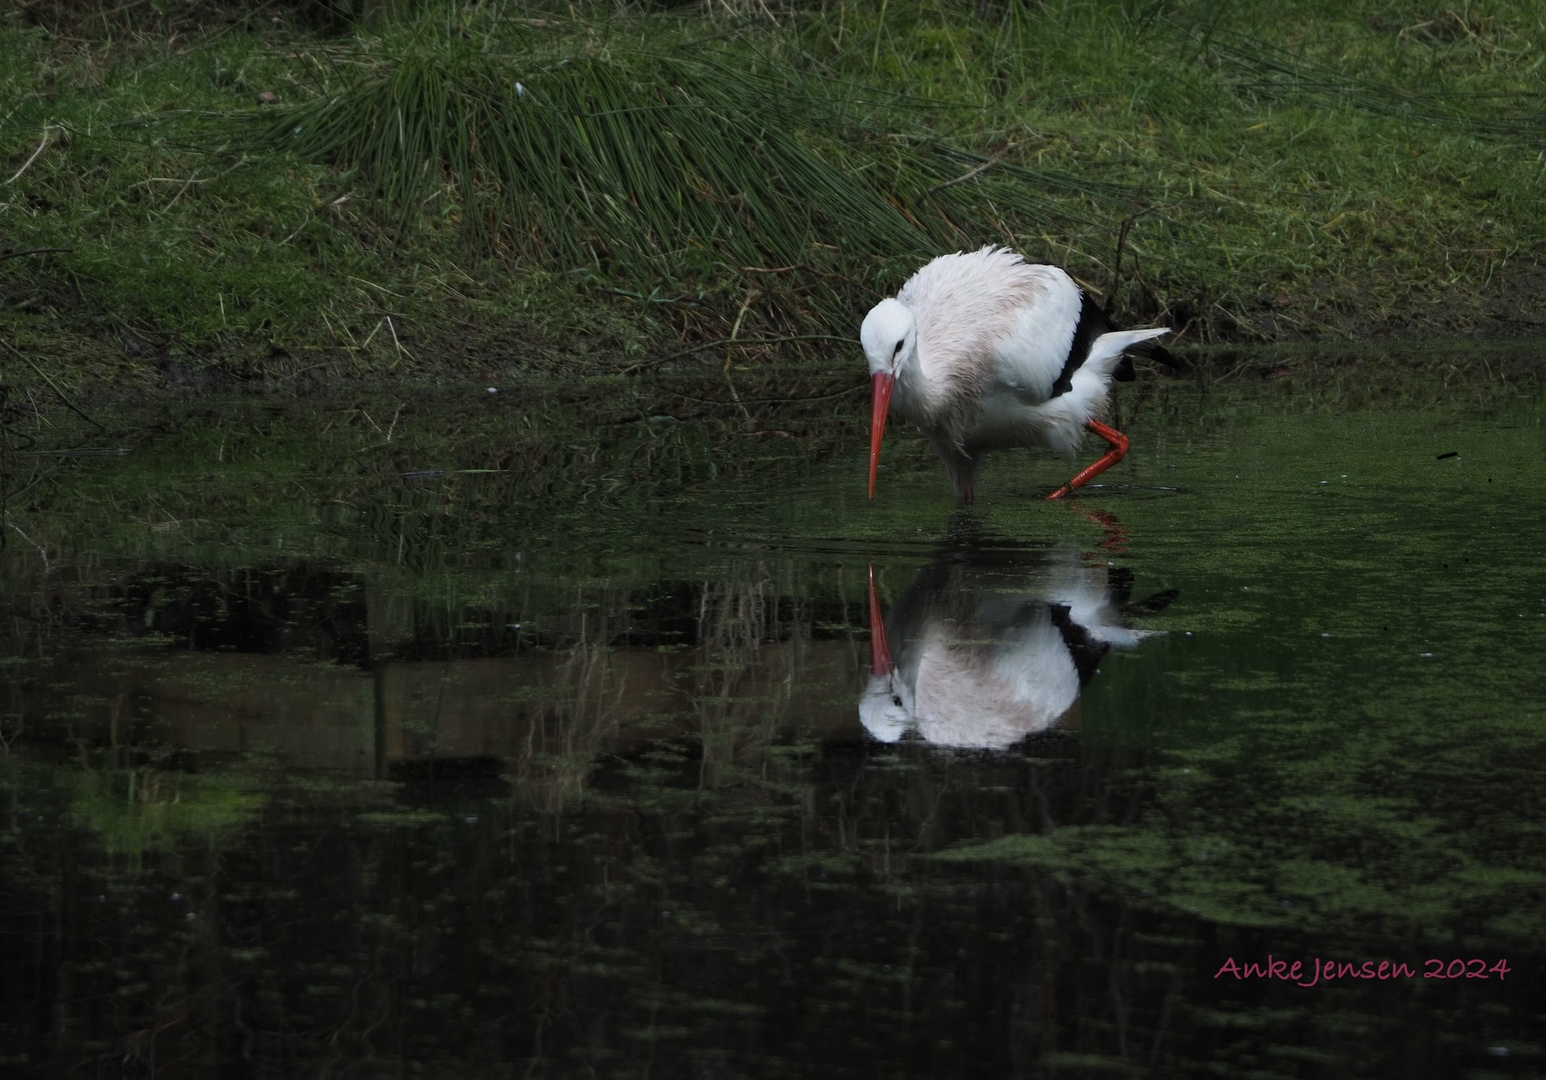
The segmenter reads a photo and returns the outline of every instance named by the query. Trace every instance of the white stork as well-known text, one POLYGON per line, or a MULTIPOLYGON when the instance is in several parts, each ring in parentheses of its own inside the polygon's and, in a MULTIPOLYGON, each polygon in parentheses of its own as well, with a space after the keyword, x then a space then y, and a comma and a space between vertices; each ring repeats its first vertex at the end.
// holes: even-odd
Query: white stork
POLYGON ((880 448, 889 407, 924 430, 944 463, 959 500, 971 501, 977 460, 984 451, 1020 446, 1041 446, 1071 458, 1089 429, 1109 443, 1106 454, 1047 496, 1060 499, 1121 459, 1128 449, 1128 437, 1099 420, 1106 408, 1110 381, 1132 379, 1132 366, 1123 353, 1136 353, 1179 368, 1174 356, 1150 340, 1168 332, 1168 327, 1116 332, 1106 316, 1065 271, 1054 266, 1029 263, 1010 249, 988 246, 978 251, 937 257, 915 273, 894 297, 883 300, 868 313, 861 327, 861 340, 872 376, 873 398, 869 491, 873 497, 880 448))

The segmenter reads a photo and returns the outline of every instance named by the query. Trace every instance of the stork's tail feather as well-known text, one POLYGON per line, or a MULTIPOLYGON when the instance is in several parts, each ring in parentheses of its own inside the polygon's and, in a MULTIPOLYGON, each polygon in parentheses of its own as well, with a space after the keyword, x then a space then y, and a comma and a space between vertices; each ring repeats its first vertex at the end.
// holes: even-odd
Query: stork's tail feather
POLYGON ((1177 356, 1156 341, 1145 341, 1131 347, 1126 351, 1132 354, 1161 364, 1178 373, 1187 371, 1187 362, 1182 358, 1177 356))
POLYGON ((1157 350, 1169 357, 1169 353, 1158 345, 1146 344, 1151 339, 1170 332, 1167 327, 1107 332, 1098 337, 1092 344, 1083 366, 1089 370, 1106 374, 1115 370, 1123 353, 1128 351, 1147 356, 1153 355, 1151 350, 1157 350))

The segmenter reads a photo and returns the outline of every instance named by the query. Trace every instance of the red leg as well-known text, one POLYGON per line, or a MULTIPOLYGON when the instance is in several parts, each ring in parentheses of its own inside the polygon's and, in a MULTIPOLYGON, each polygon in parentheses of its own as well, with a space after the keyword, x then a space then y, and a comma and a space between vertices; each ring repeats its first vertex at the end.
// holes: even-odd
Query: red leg
POLYGON ((1098 547, 1116 553, 1125 553, 1127 549, 1128 532, 1125 527, 1117 518, 1103 510, 1077 504, 1066 504, 1076 513, 1103 528, 1103 539, 1098 543, 1098 547))
POLYGON ((1106 440, 1110 447, 1099 459, 1076 475, 1049 495, 1047 499, 1058 499, 1064 497, 1122 459, 1129 447, 1129 440, 1124 434, 1109 426, 1098 421, 1090 420, 1086 426, 1106 440))

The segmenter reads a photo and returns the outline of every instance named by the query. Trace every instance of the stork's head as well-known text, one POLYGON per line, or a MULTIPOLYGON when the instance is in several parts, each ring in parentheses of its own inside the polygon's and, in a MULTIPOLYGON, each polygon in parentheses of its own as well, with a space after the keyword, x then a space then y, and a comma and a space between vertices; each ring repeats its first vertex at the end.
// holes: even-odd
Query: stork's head
POLYGON ((915 727, 915 722, 899 690, 890 676, 871 675, 859 703, 860 722, 872 736, 881 742, 892 743, 899 741, 910 728, 915 727))
POLYGON ((874 565, 868 567, 868 595, 871 630, 871 671, 866 690, 860 702, 860 720, 870 733, 882 742, 894 742, 901 738, 911 720, 911 712, 903 698, 905 688, 896 676, 896 666, 890 650, 877 592, 874 565))
POLYGON ((869 495, 873 496, 879 454, 891 393, 898 373, 915 352, 917 345, 917 327, 911 310, 896 298, 887 298, 876 305, 865 318, 861 328, 861 341, 871 374, 873 391, 869 495))
POLYGON ((867 315, 861 327, 861 340, 872 376, 882 374, 894 377, 902 364, 916 348, 916 326, 912 311, 896 298, 888 298, 878 303, 867 315))

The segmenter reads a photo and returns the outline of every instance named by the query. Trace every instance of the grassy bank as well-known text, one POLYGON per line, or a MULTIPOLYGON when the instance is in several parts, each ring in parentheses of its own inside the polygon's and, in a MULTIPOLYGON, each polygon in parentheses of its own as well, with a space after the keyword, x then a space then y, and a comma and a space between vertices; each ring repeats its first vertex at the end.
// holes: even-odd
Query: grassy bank
POLYGON ((537 370, 585 373, 637 368, 726 337, 755 344, 686 353, 680 363, 758 364, 774 353, 840 354, 864 308, 932 253, 998 241, 1067 266, 1126 321, 1168 320, 1194 342, 1444 334, 1537 334, 1546 115, 1539 107, 1546 12, 1520 1, 1452 8, 1383 2, 1187 3, 830 3, 806 9, 652 13, 606 5, 551 10, 434 6, 370 29, 310 26, 287 15, 160 16, 156 23, 21 8, 0 22, 0 51, 15 59, 0 76, 0 166, 0 360, 8 383, 203 384, 237 378, 500 377, 537 370))

